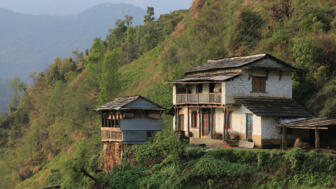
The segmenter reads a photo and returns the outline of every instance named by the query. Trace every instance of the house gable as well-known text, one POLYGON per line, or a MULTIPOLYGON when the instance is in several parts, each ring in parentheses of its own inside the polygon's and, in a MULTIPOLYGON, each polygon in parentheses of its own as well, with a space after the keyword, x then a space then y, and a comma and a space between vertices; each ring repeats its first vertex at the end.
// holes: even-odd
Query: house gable
POLYGON ((290 72, 295 71, 294 68, 289 65, 276 60, 277 59, 267 57, 257 61, 244 66, 243 67, 242 69, 245 70, 274 70, 286 72, 290 72))
POLYGON ((142 97, 139 98, 132 102, 128 104, 123 106, 122 109, 134 109, 151 110, 155 110, 162 109, 163 111, 162 107, 159 106, 142 97))

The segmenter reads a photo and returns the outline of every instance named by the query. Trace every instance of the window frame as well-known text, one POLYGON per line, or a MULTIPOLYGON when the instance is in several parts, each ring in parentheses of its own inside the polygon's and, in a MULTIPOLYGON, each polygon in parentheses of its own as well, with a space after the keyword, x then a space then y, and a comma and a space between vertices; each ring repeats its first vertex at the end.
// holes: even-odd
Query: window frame
POLYGON ((197 111, 192 111, 191 114, 191 128, 193 129, 197 129, 198 127, 198 115, 197 111))
POLYGON ((266 91, 266 83, 267 77, 263 76, 252 76, 252 92, 259 93, 265 93, 266 91))

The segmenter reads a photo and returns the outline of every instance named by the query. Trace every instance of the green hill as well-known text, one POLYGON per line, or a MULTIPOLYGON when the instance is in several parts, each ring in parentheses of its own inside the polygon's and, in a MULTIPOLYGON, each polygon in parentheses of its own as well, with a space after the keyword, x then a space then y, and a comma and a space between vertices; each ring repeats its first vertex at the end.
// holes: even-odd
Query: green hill
POLYGON ((335 72, 336 32, 336 1, 294 0, 282 1, 220 0, 196 0, 189 10, 176 11, 170 14, 163 15, 155 22, 149 14, 143 26, 129 26, 126 21, 119 22, 118 26, 107 35, 106 39, 95 39, 89 52, 84 56, 62 59, 56 59, 47 71, 35 75, 33 84, 25 91, 16 110, 5 116, 0 117, 1 151, 0 174, 1 178, 11 178, 9 183, 0 183, 0 187, 34 188, 61 183, 63 188, 79 188, 98 187, 91 179, 83 174, 85 170, 108 188, 226 188, 257 187, 262 188, 335 187, 335 161, 332 156, 307 153, 297 150, 291 152, 234 150, 219 149, 205 155, 202 148, 194 147, 187 151, 183 142, 178 141, 171 131, 172 118, 164 114, 164 131, 160 133, 148 144, 134 147, 126 156, 135 160, 134 167, 124 162, 111 176, 100 172, 102 146, 100 142, 99 119, 93 109, 117 96, 141 94, 167 108, 171 106, 172 92, 171 87, 164 82, 180 77, 187 70, 195 66, 205 63, 207 59, 212 59, 261 53, 269 53, 301 69, 294 76, 294 96, 301 103, 306 105, 317 115, 331 117, 335 116, 336 92, 335 72))

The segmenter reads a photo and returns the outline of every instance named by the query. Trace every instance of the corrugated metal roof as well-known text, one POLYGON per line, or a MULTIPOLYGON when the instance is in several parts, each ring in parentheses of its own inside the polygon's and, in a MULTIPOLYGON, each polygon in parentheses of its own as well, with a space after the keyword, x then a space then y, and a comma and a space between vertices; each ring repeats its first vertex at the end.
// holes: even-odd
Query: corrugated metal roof
POLYGON ((313 115, 305 109, 305 108, 294 101, 290 99, 267 98, 264 97, 262 98, 236 98, 236 103, 244 105, 246 108, 258 116, 262 116, 283 117, 288 117, 286 118, 293 117, 298 117, 302 118, 306 117, 310 117, 313 115))
MULTIPOLYGON (((124 108, 125 106, 134 102, 140 99, 142 99, 153 105, 154 107, 149 108, 151 110, 155 110, 162 111, 165 109, 160 106, 156 104, 148 99, 141 96, 131 96, 127 97, 119 97, 110 102, 107 103, 97 109, 96 110, 96 111, 109 110, 114 110, 133 109, 137 109, 135 108, 124 108)), ((143 107, 144 108, 137 108, 140 109, 146 109, 148 108, 143 107)))
POLYGON ((252 63, 265 58, 270 58, 281 64, 285 65, 291 69, 289 70, 295 71, 296 69, 290 65, 268 54, 258 54, 254 55, 241 57, 238 57, 226 58, 218 60, 209 60, 206 64, 196 67, 189 71, 184 74, 189 74, 193 73, 206 71, 223 69, 236 68, 242 67, 244 66, 252 63))
POLYGON ((215 81, 213 82, 220 81, 225 81, 236 77, 240 75, 240 73, 225 73, 227 74, 215 75, 202 76, 194 77, 189 77, 176 80, 169 83, 177 83, 190 82, 194 82, 211 81, 215 81))
POLYGON ((285 126, 290 128, 291 127, 321 127, 332 126, 336 126, 336 119, 318 118, 305 118, 307 119, 302 119, 280 124, 280 125, 285 126))

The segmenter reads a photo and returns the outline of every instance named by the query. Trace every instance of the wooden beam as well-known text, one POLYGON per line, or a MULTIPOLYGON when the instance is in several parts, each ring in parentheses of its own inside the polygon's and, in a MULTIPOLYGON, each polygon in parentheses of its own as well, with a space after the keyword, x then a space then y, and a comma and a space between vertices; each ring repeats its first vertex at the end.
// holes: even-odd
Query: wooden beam
POLYGON ((308 129, 317 130, 315 129, 322 130, 326 130, 329 128, 327 127, 307 127, 295 126, 297 127, 293 126, 290 126, 286 128, 297 129, 308 129))
POLYGON ((320 141, 319 130, 317 129, 315 129, 315 148, 320 148, 320 141))

